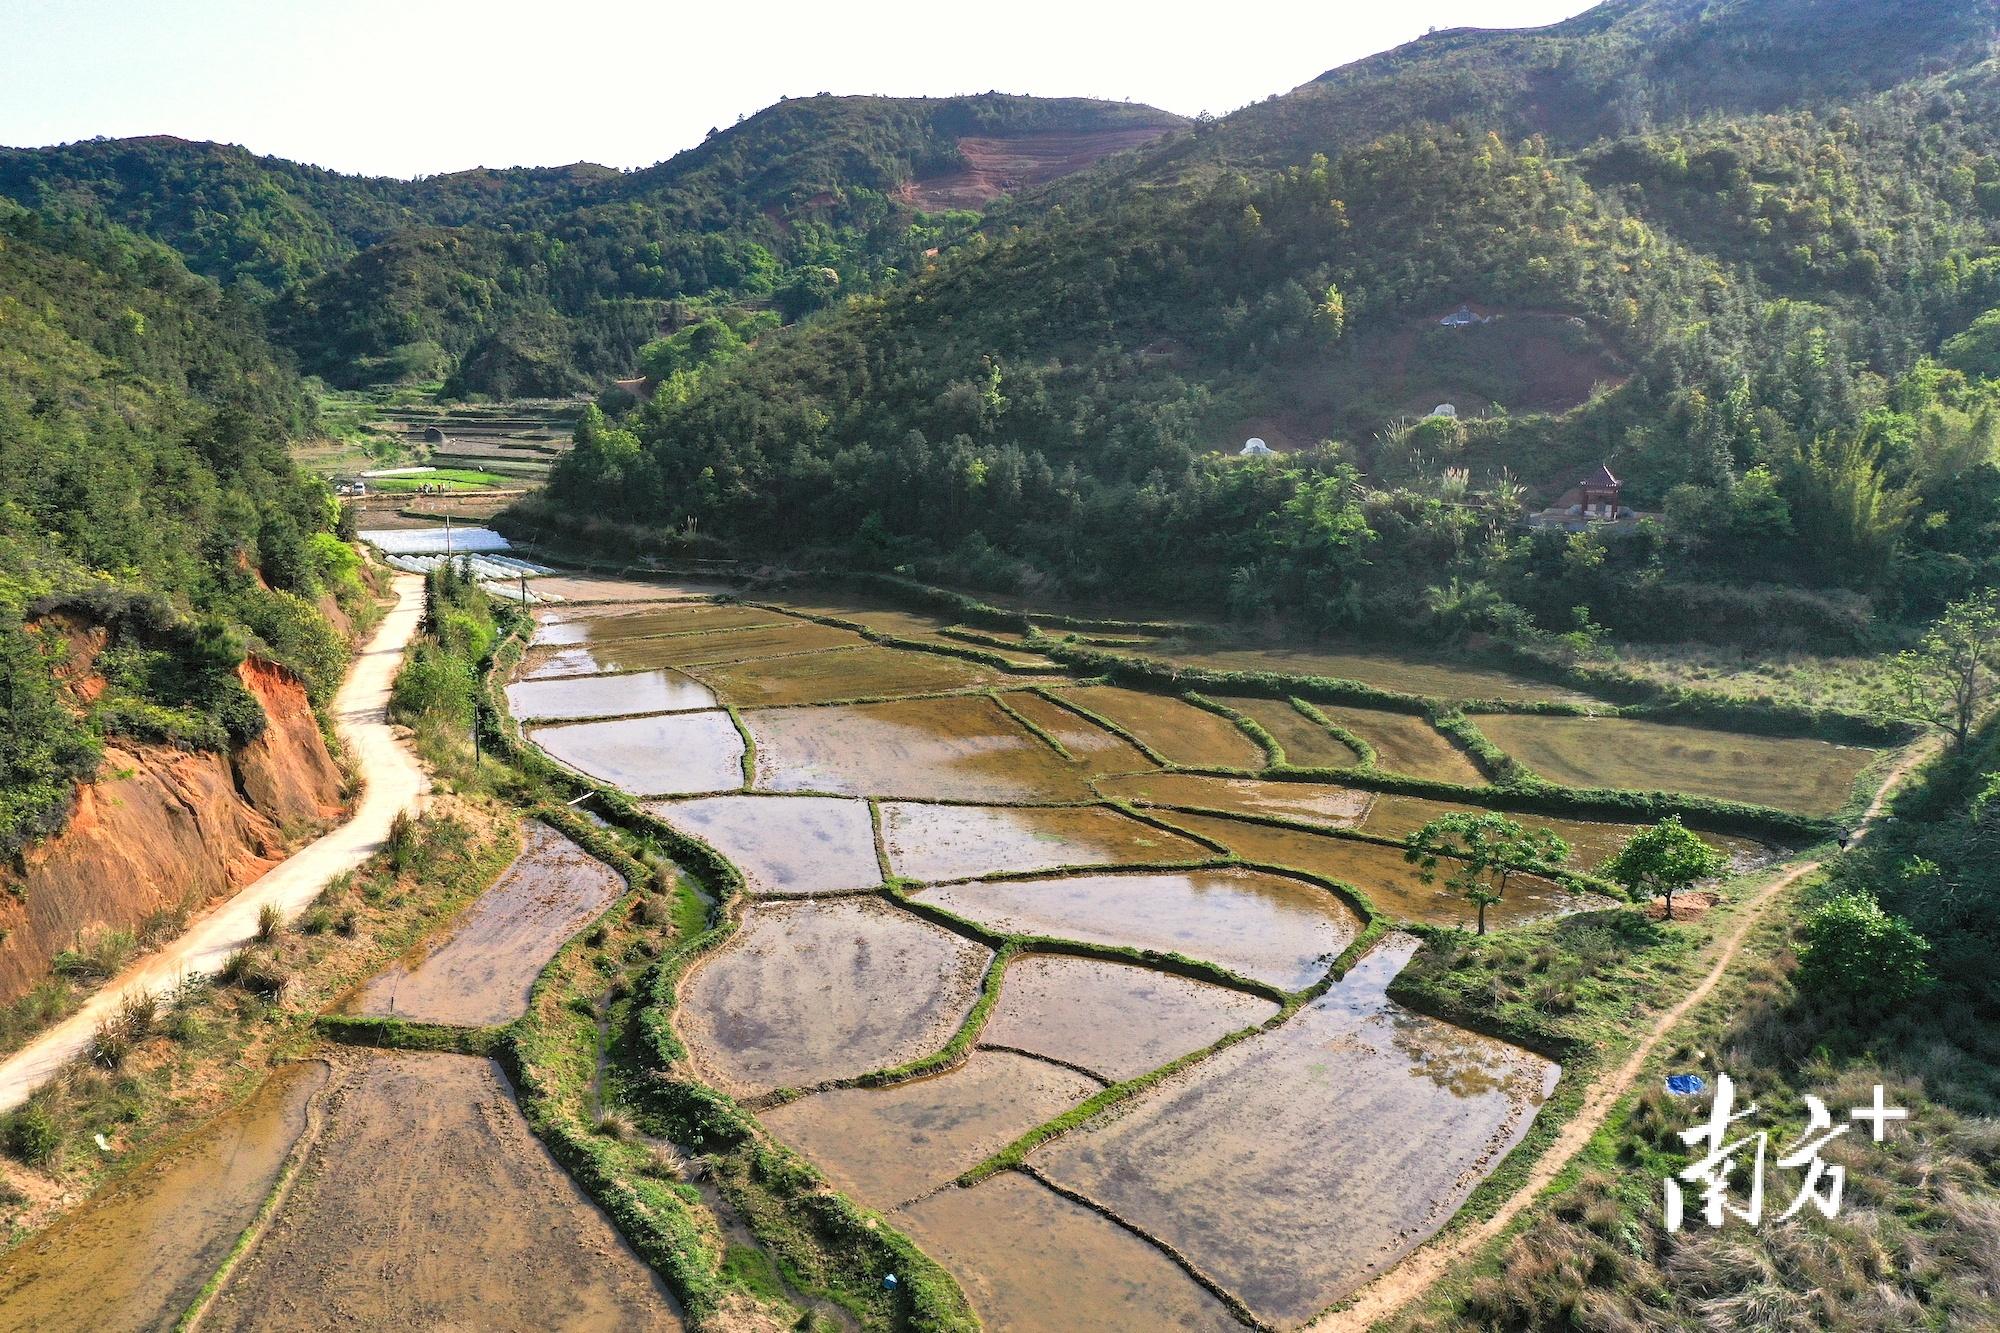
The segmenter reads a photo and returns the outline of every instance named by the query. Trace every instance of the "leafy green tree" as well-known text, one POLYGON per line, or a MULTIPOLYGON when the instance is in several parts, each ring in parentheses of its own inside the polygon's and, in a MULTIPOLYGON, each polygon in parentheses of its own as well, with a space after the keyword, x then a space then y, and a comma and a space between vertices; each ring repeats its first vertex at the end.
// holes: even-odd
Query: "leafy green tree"
POLYGON ((1722 871, 1727 858, 1682 824, 1679 816, 1669 816, 1653 827, 1636 834, 1602 870, 1603 875, 1637 894, 1664 894, 1667 920, 1673 920, 1673 894, 1722 871))
POLYGON ((1979 316, 1967 330, 1945 342, 1939 349, 1939 357, 1945 364, 1970 376, 1985 378, 2000 378, 2000 309, 1993 309, 1979 316))
POLYGON ((1568 859, 1572 848, 1559 836, 1547 828, 1530 829, 1500 814, 1488 813, 1452 813, 1431 820, 1408 839, 1404 860, 1419 867, 1424 884, 1438 882, 1473 903, 1477 911, 1477 932, 1483 936, 1486 930, 1486 908, 1502 901, 1509 882, 1517 874, 1547 874, 1560 868, 1568 859))
POLYGON ((1951 605, 1924 636, 1918 647, 1895 657, 1891 668, 1889 706, 1900 716, 1940 730, 1951 737, 1954 750, 1962 751, 1993 689, 1996 653, 2000 653, 2000 595, 1990 591, 1951 605))
POLYGON ((1902 919, 1886 912, 1870 893, 1848 889, 1811 911, 1806 920, 1796 985, 1807 997, 1883 1005, 1909 1000, 1929 989, 1934 982, 1926 958, 1931 945, 1902 919))

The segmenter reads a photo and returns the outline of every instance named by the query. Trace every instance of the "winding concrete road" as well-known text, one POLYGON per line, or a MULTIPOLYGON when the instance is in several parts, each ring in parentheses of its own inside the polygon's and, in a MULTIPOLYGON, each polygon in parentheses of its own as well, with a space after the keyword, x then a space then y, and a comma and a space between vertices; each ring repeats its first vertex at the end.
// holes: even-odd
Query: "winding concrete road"
POLYGON ((177 939, 139 961, 108 982, 76 1011, 0 1063, 0 1112, 15 1107, 67 1063, 85 1052, 98 1022, 113 1012, 125 995, 141 992, 159 995, 176 986, 184 976, 214 974, 232 953, 253 941, 263 907, 275 904, 288 922, 302 914, 332 877, 359 867, 382 846, 398 812, 419 809, 429 789, 428 775, 392 730, 387 715, 391 689, 409 643, 417 633, 423 614, 423 579, 404 574, 393 581, 396 602, 369 643, 356 658, 331 705, 336 727, 363 785, 349 820, 299 851, 198 919, 177 939))

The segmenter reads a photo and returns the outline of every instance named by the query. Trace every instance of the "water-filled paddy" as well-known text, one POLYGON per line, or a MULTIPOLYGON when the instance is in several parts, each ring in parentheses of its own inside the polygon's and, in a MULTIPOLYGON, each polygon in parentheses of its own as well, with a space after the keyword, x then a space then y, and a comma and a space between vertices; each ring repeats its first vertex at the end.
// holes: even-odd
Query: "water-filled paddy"
MULTIPOLYGON (((1572 847, 1572 865, 1581 870, 1596 870, 1615 855, 1644 825, 1570 820, 1536 814, 1503 811, 1499 812, 1528 828, 1552 829, 1572 847)), ((1394 838, 1406 838, 1425 823, 1444 814, 1476 810, 1470 806, 1386 793, 1376 795, 1359 827, 1361 831, 1394 838)), ((1770 860, 1771 850, 1752 840, 1702 832, 1699 836, 1728 855, 1738 870, 1770 860)))
POLYGON ((1143 655, 1155 656, 1177 664, 1218 671, 1266 672, 1353 680, 1394 692, 1447 698, 1521 701, 1546 699, 1589 700, 1573 690, 1490 668, 1476 667, 1396 653, 1390 650, 1342 651, 1272 647, 1250 649, 1181 644, 1142 650, 1143 655))
POLYGON ((128 1330, 171 1328, 225 1258, 276 1182, 288 1156, 307 1127, 308 1101, 328 1083, 328 1067, 315 1062, 281 1067, 256 1093, 181 1145, 168 1148, 76 1212, 0 1259, 0 1330, 43 1330, 57 1327, 118 1333, 128 1330))
MULTIPOLYGON (((598 671, 629 671, 670 667, 691 668, 820 652, 831 649, 863 647, 868 642, 852 632, 808 622, 795 621, 771 626, 747 626, 693 634, 682 633, 626 638, 591 638, 584 645, 598 671)), ((543 662, 531 654, 530 669, 541 669, 543 662)))
POLYGON ((945 1188, 898 1211, 892 1218, 917 1244, 951 1270, 987 1328, 1018 1333, 1129 1333, 1133 1330, 1171 1329, 1210 1333, 1239 1333, 1242 1327, 1224 1305, 1154 1247, 1089 1208, 1065 1198, 1026 1174, 1007 1170, 970 1189, 945 1188))
POLYGON ((1351 767, 1358 763, 1358 755, 1326 728, 1304 715, 1286 699, 1217 696, 1217 700, 1252 719, 1272 735, 1284 752, 1287 764, 1298 767, 1351 767))
POLYGON ((999 931, 1184 954, 1291 991, 1315 982, 1360 930, 1354 914, 1329 891, 1296 880, 1237 869, 1082 875, 1036 880, 972 882, 925 889, 917 898, 999 931))
POLYGON ((462 1055, 371 1052, 329 1104, 329 1122, 272 1225, 227 1281, 202 1327, 225 1329, 473 1328, 674 1329, 682 1327, 668 1291, 531 1133, 495 1063, 462 1055))
POLYGON ((1104 807, 1032 808, 891 803, 882 805, 884 841, 895 873, 913 879, 931 881, 966 878, 993 873, 1088 865, 1140 864, 1210 859, 1212 852, 1198 843, 1104 807))
POLYGON ((416 961, 393 966, 370 981, 356 1000, 355 1012, 469 1026, 506 1023, 526 1012, 530 991, 539 972, 569 938, 610 905, 625 888, 616 872, 550 827, 532 821, 527 825, 524 851, 466 913, 443 940, 416 961))
POLYGON ((622 639, 701 633, 753 627, 783 626, 793 623, 778 613, 753 607, 707 603, 669 603, 664 605, 565 607, 537 611, 533 644, 578 644, 622 639))
POLYGON ((1189 766, 1258 769, 1266 766, 1263 749, 1230 719, 1175 698, 1112 686, 1088 686, 1061 690, 1061 696, 1118 725, 1173 763, 1189 766))
POLYGON ((1367 791, 1324 784, 1215 777, 1173 773, 1152 773, 1102 778, 1097 785, 1108 799, 1283 817, 1333 827, 1349 827, 1362 820, 1372 797, 1367 791))
POLYGON ((1002 994, 979 1038, 983 1045, 1010 1047, 1081 1067, 1113 1082, 1134 1078, 1206 1046, 1230 1032, 1265 1021, 1279 1010, 1267 999, 1143 967, 1063 955, 1029 955, 1012 962, 1004 975, 1002 994))
MULTIPOLYGON (((1437 925, 1473 926, 1477 919, 1475 905, 1439 884, 1425 885, 1417 867, 1406 862, 1401 848, 1232 819, 1173 813, 1167 817, 1176 825, 1221 842, 1246 860, 1304 870, 1343 882, 1361 891, 1378 911, 1400 920, 1437 925)), ((1497 928, 1572 910, 1591 903, 1550 880, 1518 874, 1511 879, 1504 900, 1487 909, 1488 927, 1497 928)), ((1440 866, 1440 879, 1448 871, 1440 866)))
POLYGON ((1268 1322, 1291 1325, 1308 1319, 1405 1254, 1442 1225, 1474 1186, 1524 1134, 1559 1073, 1557 1066, 1512 1046, 1409 1013, 1386 999, 1386 986, 1417 946, 1392 936, 1323 996, 1282 1026, 1242 1041, 1141 1095, 1127 1112, 1057 1139, 1029 1160, 1062 1186, 1076 1190, 1181 1251, 1268 1322))
POLYGON ((716 707, 716 698, 706 686, 677 673, 662 670, 626 674, 512 682, 506 688, 509 710, 522 721, 609 717, 635 714, 710 709, 716 707))
POLYGON ((727 701, 745 707, 815 704, 849 700, 962 690, 997 680, 995 671, 962 659, 917 651, 869 645, 844 650, 805 653, 695 668, 700 676, 727 701))
POLYGON ((842 1191, 874 1208, 891 1209, 947 1182, 1033 1128, 1099 1091, 1098 1082, 1050 1063, 1007 1052, 975 1051, 964 1063, 945 1073, 887 1087, 829 1090, 766 1112, 760 1117, 772 1134, 813 1160, 842 1191))
POLYGON ((1877 756, 1874 750, 1811 739, 1757 736, 1633 719, 1482 714, 1474 721, 1497 746, 1544 777, 1572 786, 1676 791, 1766 805, 1810 815, 1831 815, 1847 803, 1861 770, 1877 756))
POLYGON ((1330 719, 1369 744, 1377 751, 1377 766, 1386 771, 1474 786, 1485 785, 1488 780, 1474 762, 1422 716, 1385 711, 1326 705, 1320 709, 1330 719))
POLYGON ((982 694, 858 705, 761 710, 744 714, 756 744, 756 787, 774 791, 813 791, 898 798, 936 798, 1000 803, 1075 801, 1090 798, 1084 776, 982 694))
POLYGON ((861 799, 763 795, 728 795, 646 805, 647 812, 710 844, 742 872, 748 892, 755 896, 829 893, 875 887, 882 879, 875 849, 873 823, 867 803, 861 799))
POLYGON ((1155 763, 1125 739, 1074 712, 1032 691, 1013 691, 1003 696, 1010 707, 1061 744, 1079 766, 1092 775, 1142 771, 1156 767, 1155 763))
POLYGON ((638 795, 696 794, 732 790, 742 786, 742 740, 727 714, 713 711, 539 727, 531 732, 531 739, 551 756, 588 775, 638 795))
POLYGON ((677 1020, 703 1074, 731 1092, 752 1093, 813 1084, 901 1064, 943 1046, 969 1008, 990 955, 986 949, 874 898, 759 904, 746 911, 740 928, 720 950, 703 961, 682 985, 677 1020))

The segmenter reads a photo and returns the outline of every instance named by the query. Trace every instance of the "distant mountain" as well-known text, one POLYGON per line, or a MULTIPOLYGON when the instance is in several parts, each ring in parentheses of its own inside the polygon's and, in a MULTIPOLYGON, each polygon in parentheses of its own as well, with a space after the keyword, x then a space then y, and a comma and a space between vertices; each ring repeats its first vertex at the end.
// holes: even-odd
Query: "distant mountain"
POLYGON ((278 295, 273 327, 313 371, 338 382, 451 375, 466 392, 573 393, 635 369, 637 349, 679 318, 670 301, 803 313, 839 293, 870 288, 973 224, 973 209, 1152 140, 1184 122, 1169 114, 1127 104, 990 95, 942 99, 819 97, 781 102, 653 168, 624 174, 593 166, 473 171, 409 181, 347 176, 217 145, 155 138, 0 151, 0 194, 47 213, 112 221, 177 248, 195 270, 258 295, 278 295))
POLYGON ((1443 628, 1508 601, 1560 629, 1578 606, 1623 631, 1845 637, 1862 632, 1849 603, 1716 591, 1743 572, 1798 587, 1866 590, 1888 608, 1922 608, 1999 577, 2000 472, 1992 464, 2000 385, 1925 361, 2000 300, 2000 81, 1990 60, 1994 4, 1627 0, 1534 33, 1441 33, 1045 187, 999 208, 912 282, 779 337, 652 405, 624 430, 593 431, 559 473, 541 520, 577 515, 758 544, 814 545, 842 561, 921 562, 962 578, 1289 608, 1319 623, 1397 623, 1470 587, 1481 610, 1438 613, 1443 628), (1550 502, 1608 458, 1634 506, 1667 516, 1672 553, 1641 540, 1566 564, 1560 529, 1518 547, 1505 534, 1524 497, 1550 502), (1289 456, 1261 465, 1224 459, 1254 434, 1289 456), (1454 330, 1439 319, 1465 303, 1481 318, 1454 330))

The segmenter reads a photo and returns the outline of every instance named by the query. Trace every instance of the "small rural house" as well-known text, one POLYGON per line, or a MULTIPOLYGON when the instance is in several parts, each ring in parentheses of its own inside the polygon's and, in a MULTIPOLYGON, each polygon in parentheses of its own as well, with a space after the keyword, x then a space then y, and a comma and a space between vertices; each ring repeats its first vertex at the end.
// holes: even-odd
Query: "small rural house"
POLYGON ((1274 452, 1262 438, 1252 437, 1246 441, 1239 453, 1243 457, 1257 457, 1270 456, 1274 452))
POLYGON ((1623 482, 1601 461, 1595 469, 1572 485, 1551 507, 1531 516, 1528 521, 1533 526, 1556 526, 1579 532, 1592 524, 1613 523, 1633 523, 1641 516, 1622 502, 1623 482))

